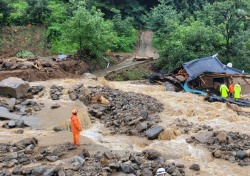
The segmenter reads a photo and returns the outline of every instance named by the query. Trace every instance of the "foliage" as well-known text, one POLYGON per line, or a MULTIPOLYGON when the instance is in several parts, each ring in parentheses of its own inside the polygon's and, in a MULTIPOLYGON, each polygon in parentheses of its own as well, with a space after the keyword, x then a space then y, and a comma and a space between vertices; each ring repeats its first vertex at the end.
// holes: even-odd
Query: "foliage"
POLYGON ((8 24, 11 25, 25 25, 28 19, 26 17, 26 10, 28 6, 27 2, 24 0, 15 0, 14 2, 13 0, 12 6, 13 8, 10 14, 9 15, 8 20, 8 24))
POLYGON ((133 48, 133 47, 137 40, 137 32, 133 26, 133 19, 129 17, 128 17, 123 20, 120 11, 116 9, 111 10, 114 11, 115 15, 114 15, 112 20, 113 24, 113 30, 117 33, 117 37, 116 41, 111 49, 115 50, 116 51, 123 51, 130 52, 133 48))
POLYGON ((102 13, 98 10, 94 8, 93 7, 90 11, 86 9, 87 8, 82 6, 77 9, 74 13, 73 17, 68 20, 65 24, 65 30, 63 34, 63 39, 65 39, 68 43, 69 44, 78 44, 78 49, 94 57, 100 57, 104 51, 105 52, 108 48, 111 48, 114 38, 115 36, 116 38, 116 33, 114 33, 112 29, 113 27, 111 22, 109 21, 105 21, 103 17, 103 13, 102 13))
POLYGON ((235 38, 233 46, 233 52, 235 53, 235 57, 232 58, 232 62, 234 67, 237 68, 239 68, 248 72, 249 74, 250 72, 250 36, 250 30, 247 30, 237 35, 235 38))
POLYGON ((249 8, 244 0, 243 1, 233 0, 229 0, 227 1, 220 2, 216 2, 213 4, 208 4, 204 7, 204 11, 198 12, 196 14, 199 20, 200 20, 204 21, 206 25, 212 26, 221 33, 224 37, 222 40, 224 47, 224 49, 220 52, 226 57, 224 61, 229 62, 231 58, 235 56, 235 53, 233 53, 233 41, 237 34, 247 30, 250 26, 249 12, 249 8))
POLYGON ((51 13, 51 11, 48 7, 48 0, 27 0, 28 6, 26 10, 26 14, 28 19, 31 24, 44 24, 45 19, 49 17, 51 13))
POLYGON ((25 50, 18 52, 16 55, 16 57, 21 58, 27 58, 32 59, 36 56, 31 52, 26 50, 25 50))
POLYGON ((178 26, 180 22, 180 15, 178 15, 176 11, 170 6, 168 6, 166 2, 163 0, 159 0, 160 4, 151 10, 151 11, 148 15, 148 19, 147 23, 149 28, 155 32, 155 36, 156 36, 155 40, 159 41, 155 43, 161 44, 168 36, 168 35, 170 32, 175 30, 178 26))
POLYGON ((0 26, 2 26, 6 24, 7 23, 7 19, 12 9, 12 8, 8 2, 7 0, 0 0, 0 26))
POLYGON ((196 21, 191 21, 179 26, 176 30, 171 32, 168 37, 162 45, 160 54, 159 65, 163 67, 165 70, 172 71, 173 68, 180 66, 184 62, 194 59, 212 55, 220 51, 220 41, 222 36, 216 32, 213 28, 205 26, 202 22, 196 21))
POLYGON ((136 68, 131 70, 125 70, 115 76, 114 80, 116 81, 120 81, 135 80, 141 80, 145 79, 145 75, 149 74, 150 72, 150 71, 142 67, 138 67, 140 68, 136 68))

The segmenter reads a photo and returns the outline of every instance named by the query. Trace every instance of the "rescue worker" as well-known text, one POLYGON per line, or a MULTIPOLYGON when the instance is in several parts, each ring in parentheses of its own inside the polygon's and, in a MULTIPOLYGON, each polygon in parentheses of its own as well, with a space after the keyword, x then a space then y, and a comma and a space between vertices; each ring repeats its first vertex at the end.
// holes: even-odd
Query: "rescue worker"
POLYGON ((223 83, 220 87, 220 91, 222 99, 223 98, 227 98, 228 97, 228 93, 229 91, 226 85, 224 84, 223 83))
POLYGON ((80 122, 77 116, 77 111, 78 113, 77 109, 73 109, 75 110, 72 110, 71 121, 71 128, 73 135, 73 141, 74 145, 80 146, 78 145, 80 145, 79 141, 80 137, 80 133, 82 130, 80 122))
POLYGON ((159 176, 165 176, 166 174, 166 172, 164 168, 161 168, 157 169, 156 175, 159 176))
POLYGON ((234 90, 234 97, 235 99, 239 99, 241 96, 241 86, 237 83, 236 85, 235 83, 234 90))
POLYGON ((229 86, 229 95, 232 99, 234 96, 234 83, 232 81, 231 84, 229 86))

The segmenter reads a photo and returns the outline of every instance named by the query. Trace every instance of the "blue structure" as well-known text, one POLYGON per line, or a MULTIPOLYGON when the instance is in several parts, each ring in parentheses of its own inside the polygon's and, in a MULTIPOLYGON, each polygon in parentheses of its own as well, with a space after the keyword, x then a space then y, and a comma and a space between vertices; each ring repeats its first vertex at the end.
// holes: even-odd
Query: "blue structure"
POLYGON ((187 62, 183 64, 183 67, 188 74, 189 76, 185 83, 182 86, 185 91, 188 92, 205 95, 208 93, 201 91, 189 88, 188 86, 188 82, 195 79, 199 76, 205 73, 214 73, 233 74, 244 74, 244 72, 243 70, 239 70, 228 66, 221 63, 219 59, 215 55, 209 57, 197 59, 187 62))

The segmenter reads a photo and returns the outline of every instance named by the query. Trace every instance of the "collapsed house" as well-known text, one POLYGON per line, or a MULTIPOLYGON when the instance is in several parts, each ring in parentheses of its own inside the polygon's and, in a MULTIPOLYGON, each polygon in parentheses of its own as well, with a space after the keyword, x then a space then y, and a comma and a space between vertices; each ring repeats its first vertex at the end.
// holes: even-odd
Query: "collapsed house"
POLYGON ((170 74, 153 74, 148 76, 150 82, 165 82, 167 81, 182 89, 187 92, 195 93, 205 95, 210 94, 214 94, 219 95, 219 88, 222 83, 228 85, 232 82, 241 84, 242 90, 242 94, 250 94, 250 75, 244 74, 244 71, 233 68, 227 65, 222 64, 215 54, 214 56, 210 56, 205 58, 197 59, 184 63, 182 66, 176 69, 170 74))

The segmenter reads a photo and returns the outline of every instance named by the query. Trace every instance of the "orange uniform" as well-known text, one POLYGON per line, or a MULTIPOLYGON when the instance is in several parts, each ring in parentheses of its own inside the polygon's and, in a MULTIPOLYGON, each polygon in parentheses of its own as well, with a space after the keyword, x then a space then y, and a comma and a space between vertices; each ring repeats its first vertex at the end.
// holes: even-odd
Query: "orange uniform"
POLYGON ((73 143, 76 145, 80 145, 79 142, 80 137, 80 133, 82 130, 79 119, 78 118, 76 113, 72 113, 71 120, 71 128, 73 135, 73 143))
POLYGON ((229 87, 229 91, 230 93, 234 93, 234 84, 230 84, 229 87))

